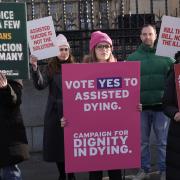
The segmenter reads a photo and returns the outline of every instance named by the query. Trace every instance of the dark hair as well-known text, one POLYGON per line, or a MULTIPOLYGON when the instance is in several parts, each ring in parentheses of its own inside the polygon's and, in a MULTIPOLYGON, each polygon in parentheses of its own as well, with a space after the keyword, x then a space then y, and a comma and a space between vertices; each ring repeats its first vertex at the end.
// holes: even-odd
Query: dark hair
POLYGON ((55 60, 54 58, 51 58, 51 60, 49 60, 48 64, 50 71, 51 69, 51 74, 54 73, 56 73, 59 69, 59 65, 65 63, 75 63, 74 57, 72 56, 71 51, 68 58, 66 61, 60 62, 58 58, 56 56, 55 60))
POLYGON ((180 51, 177 51, 174 57, 176 61, 176 63, 180 63, 179 61, 180 61, 180 60, 177 59, 180 57, 180 51), (178 62, 177 62, 178 61, 178 62))
POLYGON ((154 25, 150 24, 146 24, 142 26, 141 31, 141 35, 142 33, 142 31, 144 28, 151 27, 153 28, 155 33, 156 33, 156 27, 154 25))

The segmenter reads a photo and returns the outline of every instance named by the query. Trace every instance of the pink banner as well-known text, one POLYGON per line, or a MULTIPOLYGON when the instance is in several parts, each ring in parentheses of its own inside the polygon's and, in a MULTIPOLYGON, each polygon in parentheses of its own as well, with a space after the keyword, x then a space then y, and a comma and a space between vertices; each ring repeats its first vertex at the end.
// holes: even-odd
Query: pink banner
POLYGON ((63 82, 62 80, 63 89, 64 117, 68 120, 68 125, 64 128, 65 132, 65 164, 66 172, 77 172, 103 170, 117 169, 134 168, 140 167, 140 112, 136 109, 140 101, 140 62, 119 62, 117 63, 105 63, 83 64, 64 64, 62 67, 63 82))

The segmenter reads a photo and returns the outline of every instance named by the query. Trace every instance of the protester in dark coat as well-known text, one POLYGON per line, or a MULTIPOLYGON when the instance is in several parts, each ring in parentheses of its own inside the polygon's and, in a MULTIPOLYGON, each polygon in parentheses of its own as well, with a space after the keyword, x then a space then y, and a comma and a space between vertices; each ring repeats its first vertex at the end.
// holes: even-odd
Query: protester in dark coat
MULTIPOLYGON (((167 144, 166 159, 166 167, 167 165, 166 172, 166 180, 179 180, 180 178, 180 112, 178 106, 176 89, 175 80, 175 74, 173 69, 169 76, 167 81, 166 88, 164 94, 163 100, 164 106, 164 113, 168 116, 169 116, 171 120, 170 123, 168 134, 167 144)), ((180 63, 180 51, 178 51, 175 56, 176 62, 176 63, 180 63)))
POLYGON ((18 80, 7 80, 6 76, 1 73, 0 74, 0 146, 1 144, 0 151, 0 168, 2 171, 6 171, 6 173, 2 173, 3 175, 2 179, 9 179, 7 178, 16 179, 20 179, 20 172, 16 164, 25 160, 29 158, 28 150, 28 146, 27 139, 22 117, 20 110, 21 101, 22 81, 18 80))
MULTIPOLYGON (((37 58, 32 55, 30 60, 32 67, 32 76, 35 87, 39 90, 43 90, 47 87, 49 88, 49 92, 44 121, 44 126, 43 149, 43 156, 45 161, 50 162, 56 162, 59 172, 59 180, 65 180, 66 178, 65 170, 64 145, 64 133, 63 128, 60 121, 63 117, 63 112, 62 89, 62 82, 61 65, 65 63, 73 63, 73 58, 70 52, 70 47, 65 36, 61 34, 59 34, 56 39, 56 43, 55 45, 59 47, 59 55, 49 61, 46 71, 42 73, 37 65, 37 58)), ((74 174, 70 173, 68 176, 68 180, 74 180, 75 178, 74 174)))

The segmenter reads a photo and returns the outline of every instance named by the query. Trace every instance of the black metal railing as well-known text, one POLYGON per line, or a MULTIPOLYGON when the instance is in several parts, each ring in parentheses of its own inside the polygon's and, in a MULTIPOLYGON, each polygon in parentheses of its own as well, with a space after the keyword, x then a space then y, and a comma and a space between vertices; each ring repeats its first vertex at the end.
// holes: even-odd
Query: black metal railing
MULTIPOLYGON (((136 50, 137 47, 140 43, 140 37, 139 39, 140 31, 141 27, 145 24, 155 24, 155 18, 153 14, 140 14, 138 15, 131 15, 121 16, 121 14, 118 18, 118 22, 119 28, 115 29, 96 29, 96 30, 100 30, 106 33, 110 36, 113 41, 113 53, 118 60, 124 60, 131 53, 136 50)), ((91 33, 95 30, 80 30, 76 31, 57 31, 57 34, 61 33, 65 35, 70 43, 73 55, 74 55, 77 61, 81 62, 85 54, 88 54, 89 48, 89 42, 91 33)))
MULTIPOLYGON (((109 29, 105 30, 104 28, 103 32, 107 33, 111 38, 113 42, 113 53, 115 56, 119 61, 122 60, 126 59, 127 55, 134 51, 140 43, 139 34, 140 29, 138 28, 131 29, 127 28, 122 29, 121 27, 121 29, 111 30, 109 29)), ((89 44, 90 36, 93 31, 89 30, 84 30, 86 31, 80 30, 82 31, 65 31, 57 32, 57 34, 61 33, 65 35, 67 38, 70 44, 72 51, 72 53, 78 62, 82 62, 83 58, 84 55, 88 54, 89 50, 89 44)))
MULTIPOLYGON (((54 24, 57 34, 61 33, 65 35, 70 43, 73 54, 78 62, 82 61, 84 55, 88 53, 89 47, 89 43, 91 32, 96 30, 100 30, 108 34, 112 39, 114 48, 113 52, 118 60, 124 60, 131 53, 136 50, 137 47, 140 43, 139 35, 140 33, 140 28, 145 24, 152 24, 156 25, 158 29, 160 28, 162 13, 154 14, 154 1, 152 0, 149 1, 150 5, 150 13, 148 14, 144 12, 143 14, 139 14, 139 1, 135 0, 135 10, 136 14, 131 14, 130 9, 129 10, 128 14, 124 12, 127 7, 125 7, 125 0, 110 0, 100 0, 46 0, 48 1, 41 0, 37 1, 33 0, 0 0, 2 2, 26 2, 27 6, 27 12, 28 20, 39 18, 50 15, 53 17, 54 24), (114 3, 114 8, 109 6, 114 3)), ((178 16, 180 15, 180 0, 177 6, 175 15, 178 16)), ((165 10, 165 14, 168 15, 168 5, 167 0, 164 0, 165 4, 165 10)))

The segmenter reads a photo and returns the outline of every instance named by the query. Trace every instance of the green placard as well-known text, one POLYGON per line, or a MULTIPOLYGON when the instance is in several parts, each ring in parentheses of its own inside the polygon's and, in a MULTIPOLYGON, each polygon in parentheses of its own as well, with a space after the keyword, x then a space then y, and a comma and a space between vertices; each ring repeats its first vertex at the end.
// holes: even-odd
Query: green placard
POLYGON ((25 79, 29 78, 29 73, 28 58, 29 60, 28 51, 27 40, 27 36, 26 21, 27 23, 26 14, 26 4, 24 3, 0 3, 0 72, 5 73, 8 78, 17 79, 25 79))

